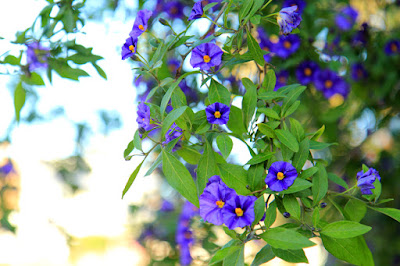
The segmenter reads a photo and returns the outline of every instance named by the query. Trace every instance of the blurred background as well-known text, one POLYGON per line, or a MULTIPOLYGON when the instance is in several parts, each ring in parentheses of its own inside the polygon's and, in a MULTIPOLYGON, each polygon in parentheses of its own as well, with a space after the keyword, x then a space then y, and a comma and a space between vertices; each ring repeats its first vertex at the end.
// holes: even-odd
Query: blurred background
MULTIPOLYGON (((156 169, 147 175, 151 162, 142 169, 128 193, 121 199, 122 192, 129 177, 141 160, 136 149, 127 157, 124 151, 138 128, 136 121, 137 104, 155 87, 155 81, 145 75, 138 78, 133 68, 140 66, 132 60, 121 61, 121 47, 130 32, 138 10, 145 8, 153 11, 151 31, 160 38, 171 30, 158 22, 158 18, 167 19, 176 32, 184 31, 193 1, 150 1, 105 0, 69 1, 20 0, 5 2, 0 10, 0 204, 0 265, 176 265, 180 264, 205 265, 215 251, 231 239, 221 228, 201 222, 197 210, 185 202, 166 182, 160 170, 156 169), (50 51, 48 65, 33 69, 29 63, 28 46, 38 41, 42 44, 41 51, 50 51), (17 123, 14 101, 20 97, 18 86, 23 86, 24 104, 17 123), (182 226, 184 237, 191 239, 190 252, 179 245, 182 226), (68 6, 72 11, 72 20, 67 20, 68 6)), ((279 28, 268 21, 254 22, 254 33, 263 49, 271 52, 266 59, 276 69, 278 86, 303 82, 295 72, 304 61, 314 61, 320 69, 333 71, 345 83, 343 90, 332 96, 321 93, 315 80, 309 83, 300 107, 294 115, 312 132, 325 125, 324 141, 341 144, 313 152, 314 157, 323 159, 331 164, 327 167, 352 186, 363 163, 378 170, 382 178, 383 198, 394 198, 384 206, 399 208, 400 172, 399 134, 400 130, 400 2, 387 0, 321 1, 273 0, 266 12, 277 12, 284 6, 297 4, 303 18, 297 38, 288 45, 278 34, 279 28), (347 12, 350 6, 357 14, 347 12)), ((400 225, 389 217, 368 211, 362 222, 374 228, 365 237, 374 256, 376 265, 400 265, 400 225)), ((254 76, 254 66, 246 63, 219 74, 218 78, 236 95, 233 104, 240 103, 244 90, 239 79, 254 76)), ((206 91, 201 85, 201 76, 180 84, 192 108, 203 108, 206 91)), ((304 249, 311 265, 339 265, 343 264, 327 254, 322 245, 304 249)), ((174 77, 180 65, 184 71, 192 70, 188 60, 181 62, 179 55, 171 53, 160 68, 166 77, 174 77)), ((229 158, 231 163, 243 164, 250 158, 240 142, 234 142, 234 149, 229 158)), ((192 25, 187 35, 203 36, 212 24, 203 17, 192 25)), ((246 262, 250 262, 264 243, 253 241, 245 247, 246 262)), ((340 212, 329 202, 323 213, 326 220, 341 220, 340 212)), ((144 55, 152 49, 145 44, 153 38, 147 33, 139 43, 144 55)), ((210 17, 215 17, 221 7, 219 2, 209 10, 210 17)), ((289 263, 276 258, 267 265, 285 265, 289 263)), ((228 16, 230 27, 235 27, 237 16, 228 16)), ((224 35, 215 40, 222 47, 228 36, 224 35)), ((276 225, 285 223, 285 218, 278 213, 276 225)), ((155 94, 151 102, 159 105, 160 95, 155 94)), ((150 155, 150 161, 157 160, 157 150, 150 155)), ((187 167, 195 176, 195 166, 188 163, 187 167)), ((150 149, 150 143, 144 140, 143 150, 150 149)), ((331 189, 342 191, 342 187, 332 185, 331 189)), ((184 54, 186 46, 177 51, 184 54)))

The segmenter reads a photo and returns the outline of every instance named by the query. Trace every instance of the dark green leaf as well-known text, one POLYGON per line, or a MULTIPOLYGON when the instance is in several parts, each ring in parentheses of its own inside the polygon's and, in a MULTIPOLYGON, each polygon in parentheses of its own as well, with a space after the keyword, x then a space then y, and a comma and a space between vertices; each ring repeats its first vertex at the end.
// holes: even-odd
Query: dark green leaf
POLYGON ((163 171, 166 178, 169 184, 174 188, 184 197, 197 207, 199 207, 199 201, 197 195, 197 191, 195 183, 191 175, 186 167, 176 158, 170 153, 164 150, 163 149, 162 155, 162 159, 163 171))
POLYGON ((269 69, 264 77, 263 83, 262 84, 262 88, 260 89, 260 93, 269 91, 273 91, 275 87, 276 83, 276 77, 275 73, 273 69, 269 69))
POLYGON ((261 107, 263 108, 258 108, 257 111, 258 112, 265 114, 268 117, 273 118, 279 120, 280 120, 280 118, 278 114, 279 113, 276 113, 273 109, 269 108, 261 107))
POLYGON ((137 167, 134 171, 130 176, 128 180, 122 193, 122 199, 126 193, 129 189, 136 178, 138 173, 139 173, 139 171, 144 161, 142 161, 137 167))
POLYGON ((213 79, 212 78, 211 83, 209 88, 208 97, 211 104, 217 102, 227 105, 230 105, 231 95, 227 88, 226 88, 221 84, 213 79))
POLYGON ((318 204, 321 199, 324 198, 327 192, 328 188, 328 179, 325 167, 320 164, 317 165, 318 168, 318 172, 314 175, 312 180, 313 184, 312 193, 313 191, 313 201, 314 205, 318 204))
POLYGON ((252 266, 258 266, 271 260, 275 257, 275 256, 270 245, 266 244, 256 255, 251 265, 252 266))
POLYGON ((197 180, 198 195, 201 195, 210 177, 217 174, 217 167, 213 149, 206 139, 205 144, 205 148, 203 154, 200 158, 199 163, 197 170, 197 180))
POLYGON ((247 184, 247 171, 245 170, 240 166, 226 163, 227 164, 218 164, 219 169, 221 174, 221 178, 224 183, 229 187, 233 189, 239 194, 243 195, 247 195, 250 191, 246 188, 247 184))
POLYGON ((312 140, 310 140, 310 149, 314 149, 318 150, 320 149, 324 149, 332 145, 337 145, 337 143, 325 143, 319 142, 312 140))
POLYGON ((265 212, 265 203, 264 196, 262 195, 255 201, 254 206, 255 220, 253 221, 252 226, 256 225, 261 219, 263 216, 265 212))
POLYGON ((276 153, 274 152, 266 152, 268 153, 264 153, 253 156, 246 164, 248 164, 252 165, 257 164, 264 162, 270 158, 276 153))
POLYGON ((244 127, 243 122, 243 118, 241 110, 237 107, 232 105, 230 110, 229 119, 227 125, 230 130, 234 133, 239 134, 237 135, 242 136, 242 134, 246 132, 246 130, 244 127))
POLYGON ((164 136, 165 136, 166 132, 170 129, 174 122, 185 112, 188 107, 186 106, 184 106, 177 109, 172 110, 166 117, 163 122, 161 135, 164 136))
POLYGON ((266 216, 264 222, 264 223, 267 229, 268 228, 275 222, 276 218, 276 209, 277 207, 275 199, 273 202, 269 203, 269 205, 266 211, 266 216))
POLYGON ((300 249, 316 245, 304 236, 296 231, 280 227, 276 227, 270 229, 264 233, 259 236, 263 239, 270 245, 274 248, 285 249, 285 250, 290 249, 300 249))
POLYGON ((253 191, 261 189, 264 187, 265 187, 265 179, 266 175, 264 167, 264 163, 259 163, 261 164, 251 165, 248 170, 247 180, 251 190, 253 191))
POLYGON ((300 219, 301 211, 300 206, 296 198, 297 197, 295 197, 291 195, 285 195, 283 199, 283 204, 287 212, 289 212, 291 215, 292 216, 298 219, 300 219))
POLYGON ((218 148, 220 151, 224 159, 226 159, 229 155, 231 151, 233 146, 233 142, 229 136, 224 134, 221 134, 217 136, 216 141, 218 148))
MULTIPOLYGON (((260 65, 264 66, 265 62, 263 55, 262 49, 260 48, 259 44, 253 37, 249 31, 247 33, 247 38, 248 46, 249 50, 252 55, 254 60, 260 65)), ((245 1, 248 2, 250 1, 245 1)))
POLYGON ((304 130, 302 126, 299 121, 293 118, 289 118, 290 124, 290 129, 291 133, 295 136, 298 142, 301 142, 304 138, 305 135, 304 130))
POLYGON ((98 74, 106 80, 107 80, 107 76, 103 69, 95 63, 93 61, 92 63, 93 67, 95 68, 98 74))
POLYGON ((197 150, 189 146, 185 146, 178 150, 177 151, 178 155, 183 158, 186 162, 193 165, 197 165, 199 162, 201 155, 197 150))
POLYGON ((309 140, 306 138, 301 141, 299 145, 299 151, 294 155, 292 164, 297 170, 299 172, 301 171, 303 167, 306 162, 310 152, 309 151, 309 140))
POLYGON ((306 189, 314 185, 310 182, 306 180, 298 178, 296 178, 292 186, 291 186, 286 190, 282 191, 281 193, 285 194, 289 194, 301 191, 306 189))
POLYGON ((271 101, 276 100, 281 99, 286 97, 287 96, 279 92, 275 91, 268 91, 266 92, 259 92, 258 99, 264 100, 268 102, 273 102, 271 101))
POLYGON ((268 124, 264 123, 260 123, 258 124, 257 124, 259 131, 269 138, 276 138, 276 136, 275 132, 268 124))
POLYGON ((243 19, 246 17, 250 10, 253 5, 254 1, 255 0, 249 0, 244 2, 243 1, 243 5, 242 7, 239 11, 239 24, 241 24, 243 19))
POLYGON ((285 117, 289 116, 290 115, 296 111, 300 104, 300 101, 296 101, 289 107, 288 107, 286 111, 283 115, 285 117))
POLYGON ((293 134, 286 130, 280 129, 276 129, 275 132, 280 142, 286 146, 291 150, 294 152, 298 152, 299 150, 299 146, 297 141, 293 134))
POLYGON ((317 228, 319 223, 320 217, 320 209, 317 207, 316 207, 313 212, 312 218, 313 224, 314 227, 317 228))
POLYGON ((318 170, 318 168, 316 167, 311 167, 303 171, 302 172, 299 177, 299 178, 304 179, 306 179, 314 175, 318 170))
POLYGON ((288 249, 287 250, 281 249, 272 248, 273 253, 278 257, 288 262, 295 263, 308 263, 307 257, 305 255, 304 251, 301 249, 296 250, 288 249))

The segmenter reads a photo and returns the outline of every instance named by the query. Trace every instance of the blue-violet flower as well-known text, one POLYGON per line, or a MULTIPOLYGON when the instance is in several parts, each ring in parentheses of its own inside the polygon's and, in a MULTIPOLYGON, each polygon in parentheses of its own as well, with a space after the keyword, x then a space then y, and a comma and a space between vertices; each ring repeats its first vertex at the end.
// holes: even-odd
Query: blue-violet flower
POLYGON ((288 189, 294 182, 298 175, 297 170, 289 162, 279 161, 271 164, 266 177, 265 182, 268 186, 268 188, 274 191, 282 191, 288 189))

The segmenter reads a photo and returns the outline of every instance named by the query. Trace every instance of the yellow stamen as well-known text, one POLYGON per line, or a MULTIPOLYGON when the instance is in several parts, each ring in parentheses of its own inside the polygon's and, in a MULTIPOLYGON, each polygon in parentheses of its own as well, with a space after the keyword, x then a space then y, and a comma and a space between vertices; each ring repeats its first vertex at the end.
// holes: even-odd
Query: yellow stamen
POLYGON ((280 77, 278 78, 279 82, 283 84, 284 83, 286 83, 286 78, 284 77, 280 77))
POLYGON ((223 207, 225 203, 221 200, 217 200, 219 201, 216 201, 216 206, 217 204, 218 208, 222 208, 223 207))
POLYGON ((269 53, 270 49, 268 47, 264 47, 263 49, 264 51, 268 51, 269 53))
POLYGON ((144 30, 144 26, 143 25, 139 25, 138 28, 143 31, 144 30))
POLYGON ((221 117, 221 113, 219 111, 215 111, 214 116, 216 118, 220 118, 221 117))
POLYGON ((235 211, 236 215, 240 217, 243 216, 243 210, 240 208, 235 208, 235 211))
POLYGON ((392 43, 390 47, 391 47, 391 51, 393 52, 397 52, 398 48, 396 44, 394 43, 392 43))
POLYGON ((134 53, 135 47, 134 45, 130 45, 129 48, 129 49, 132 53, 133 51, 134 53))
POLYGON ((324 84, 327 89, 329 89, 333 86, 333 82, 330 80, 326 80, 324 84))
POLYGON ((289 41, 284 41, 284 44, 283 44, 286 49, 287 49, 291 48, 291 44, 292 45, 289 41))
POLYGON ((283 173, 282 172, 278 172, 277 175, 277 179, 279 180, 283 180, 285 177, 283 173))
POLYGON ((312 74, 312 70, 310 68, 306 68, 304 69, 304 73, 306 76, 310 76, 312 74))
POLYGON ((192 237, 192 233, 188 232, 186 232, 185 231, 184 236, 186 239, 190 239, 192 237))
POLYGON ((211 58, 209 57, 211 56, 205 55, 203 57, 204 62, 206 63, 210 62, 211 58))

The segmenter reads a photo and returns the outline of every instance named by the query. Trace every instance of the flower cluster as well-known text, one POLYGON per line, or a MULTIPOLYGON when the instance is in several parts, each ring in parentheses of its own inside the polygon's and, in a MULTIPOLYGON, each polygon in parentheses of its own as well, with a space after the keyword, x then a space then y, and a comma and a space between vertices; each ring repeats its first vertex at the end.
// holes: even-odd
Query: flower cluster
POLYGON ((379 173, 375 169, 371 168, 369 170, 364 173, 364 171, 361 171, 357 173, 357 185, 360 189, 362 194, 367 195, 371 195, 372 193, 371 189, 375 189, 375 186, 372 184, 377 180, 375 179, 381 180, 379 173))
POLYGON ((275 35, 268 37, 262 28, 258 28, 258 32, 260 40, 260 47, 264 50, 271 53, 264 55, 264 59, 269 62, 272 56, 276 56, 285 59, 295 53, 300 47, 301 42, 300 38, 296 34, 282 35, 278 37, 275 35))
POLYGON ((190 246, 194 243, 193 233, 190 229, 190 222, 192 218, 196 215, 198 215, 199 211, 197 207, 190 203, 191 202, 186 201, 182 209, 182 211, 179 217, 175 238, 176 238, 176 242, 179 246, 180 254, 180 261, 181 265, 189 265, 192 260, 190 253, 190 246))
POLYGON ((265 182, 272 191, 282 191, 288 189, 294 182, 298 175, 297 170, 290 163, 282 161, 278 161, 271 164, 270 168, 268 169, 268 173, 266 177, 265 182))
POLYGON ((200 215, 204 220, 217 225, 225 224, 229 229, 233 229, 237 227, 243 227, 251 224, 255 220, 254 207, 254 202, 258 199, 254 196, 245 196, 237 195, 235 191, 227 186, 221 179, 219 176, 211 176, 204 190, 199 199, 200 203, 200 215))

